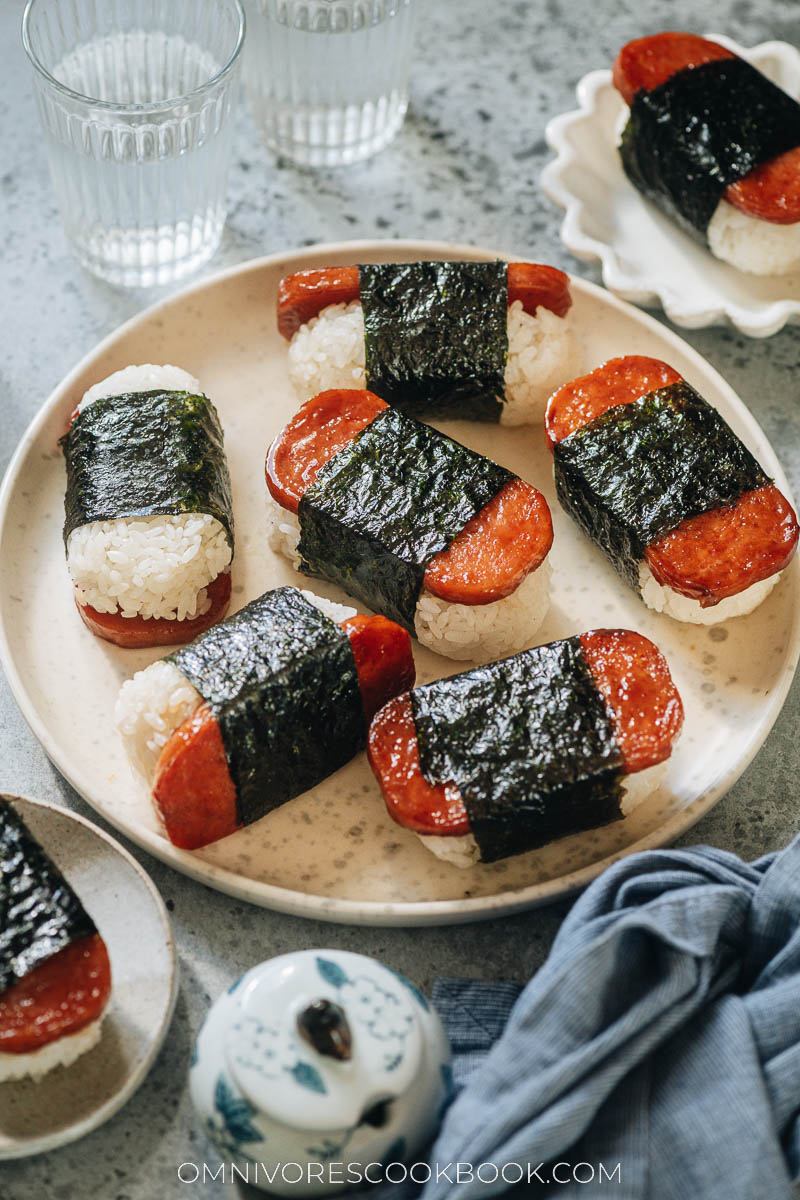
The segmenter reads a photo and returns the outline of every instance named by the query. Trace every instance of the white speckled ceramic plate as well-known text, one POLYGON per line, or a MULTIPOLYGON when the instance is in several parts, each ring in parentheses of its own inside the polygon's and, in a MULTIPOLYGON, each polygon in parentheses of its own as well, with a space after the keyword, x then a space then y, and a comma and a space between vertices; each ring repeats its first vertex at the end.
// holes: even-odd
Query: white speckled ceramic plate
MULTIPOLYGON (((577 86, 579 109, 553 118, 546 128, 546 139, 557 156, 542 172, 541 185, 548 197, 567 211, 561 229, 561 240, 578 259, 601 261, 604 285, 618 296, 642 305, 661 305, 668 317, 681 327, 698 328, 728 321, 747 336, 766 338, 788 323, 800 321, 800 272, 774 277, 759 277, 740 271, 717 258, 646 201, 625 177, 616 147, 618 126, 626 106, 612 84, 611 70, 599 70, 586 75, 577 86)), ((800 51, 786 42, 771 41, 747 50, 723 35, 706 34, 752 63, 794 97, 800 97, 800 51)))
MULTIPOLYGON (((282 275, 306 266, 395 258, 498 257, 490 251, 436 243, 381 242, 323 246, 248 263, 188 289, 123 326, 80 363, 51 395, 22 441, 0 494, 0 656, 19 704, 50 757, 82 795, 128 836, 181 871, 239 897, 298 914, 349 922, 403 924, 460 921, 528 908, 586 883, 614 858, 631 850, 666 842, 687 828, 729 788, 761 745, 781 706, 797 663, 800 622, 797 567, 793 564, 773 594, 753 615, 711 630, 679 624, 649 611, 561 511, 554 497, 549 453, 540 430, 451 422, 446 430, 537 484, 552 504, 555 532, 552 608, 540 635, 543 642, 597 626, 629 626, 651 636, 665 652, 686 705, 686 727, 669 769, 666 787, 624 821, 504 862, 463 871, 442 863, 390 819, 363 754, 317 788, 215 845, 190 854, 173 848, 159 830, 145 786, 130 770, 113 726, 112 709, 121 680, 158 657, 158 651, 123 651, 95 638, 83 627, 74 608, 61 539, 64 469, 56 443, 79 396, 89 384, 132 361, 180 363, 198 377, 220 410, 233 480, 237 539, 233 600, 237 607, 271 587, 299 579, 265 544, 263 462, 268 443, 296 408, 286 375, 286 347, 275 326, 276 289, 282 275)), ((641 353, 665 358, 720 409, 785 491, 788 487, 772 450, 745 407, 715 371, 674 333, 601 289, 576 279, 573 283, 575 325, 583 340, 587 369, 618 353, 641 353)), ((415 647, 419 681, 453 672, 453 663, 415 647)), ((315 581, 318 592, 346 602, 345 594, 315 581)))
POLYGON ((34 1155, 70 1143, 106 1122, 130 1099, 152 1066, 171 1022, 178 988, 177 966, 168 915, 158 892, 136 860, 112 838, 74 813, 36 801, 8 796, 21 817, 75 889, 106 943, 111 963, 112 993, 98 1044, 67 1068, 58 1067, 38 1082, 28 1080, 0 1083, 0 1160, 34 1155))

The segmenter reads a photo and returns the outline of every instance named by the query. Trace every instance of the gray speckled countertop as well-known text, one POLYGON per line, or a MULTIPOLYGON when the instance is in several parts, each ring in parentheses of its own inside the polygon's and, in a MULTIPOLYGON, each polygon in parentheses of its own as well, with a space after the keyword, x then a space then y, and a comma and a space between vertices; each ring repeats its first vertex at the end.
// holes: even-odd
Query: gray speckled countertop
MULTIPOLYGON (((409 118, 396 142, 370 163, 310 174, 277 163, 259 143, 246 113, 240 114, 230 186, 230 214, 221 249, 205 271, 302 244, 368 237, 419 237, 470 242, 548 261, 599 282, 595 268, 574 261, 558 242, 559 214, 537 189, 538 173, 549 157, 542 132, 549 116, 574 107, 574 85, 585 72, 609 64, 617 48, 630 38, 660 29, 666 21, 660 0, 549 0, 422 0, 409 118)), ((152 875, 172 914, 183 973, 176 1014, 167 1044, 138 1094, 111 1122, 76 1145, 30 1160, 2 1165, 0 1200, 154 1200, 200 1192, 204 1197, 235 1196, 235 1185, 210 1182, 193 1188, 178 1181, 177 1166, 187 1160, 218 1162, 194 1124, 185 1085, 191 1043, 211 999, 242 971, 263 958, 297 948, 331 945, 377 955, 427 988, 438 973, 525 979, 541 963, 568 905, 563 903, 510 919, 455 928, 400 930, 329 926, 262 911, 206 889, 129 846, 152 875)), ((34 412, 65 372, 101 338, 162 293, 119 292, 85 274, 71 257, 59 225, 18 32, 23 2, 0 4, 0 44, 6 48, 0 87, 2 226, 2 311, 0 465, 5 465, 34 412)), ((682 843, 710 842, 750 858, 783 845, 797 829, 795 783, 800 773, 800 687, 796 684, 764 748, 734 788, 682 843)), ((796 494, 800 494, 800 442, 796 392, 800 331, 796 326, 762 342, 719 328, 684 334, 747 401, 780 455, 796 494)), ((101 823, 51 766, 23 720, 4 683, 0 682, 0 789, 61 803, 101 823)), ((669 27, 726 32, 747 46, 770 38, 798 39, 797 0, 672 0, 669 27)))

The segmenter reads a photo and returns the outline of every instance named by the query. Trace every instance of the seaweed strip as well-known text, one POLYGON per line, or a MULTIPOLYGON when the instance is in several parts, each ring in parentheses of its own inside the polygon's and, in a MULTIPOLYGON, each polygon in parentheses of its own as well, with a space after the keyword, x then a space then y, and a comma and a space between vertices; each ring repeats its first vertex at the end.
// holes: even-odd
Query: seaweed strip
POLYGON ((366 721, 352 648, 347 634, 293 587, 282 587, 265 594, 169 657, 209 705, 219 724, 230 771, 236 790, 240 824, 249 824, 319 782, 350 760, 365 742, 366 721))
POLYGON ((720 415, 685 380, 650 393, 632 403, 614 406, 561 441, 555 446, 554 467, 558 500, 588 535, 603 549, 621 575, 638 591, 639 566, 647 546, 688 519, 738 500, 742 494, 770 482, 758 463, 720 415))
POLYGON ((529 850, 569 834, 606 824, 618 818, 622 756, 616 744, 607 711, 584 660, 578 636, 519 653, 510 658, 414 689, 411 696, 422 773, 431 785, 454 782, 459 788, 482 861, 489 862, 529 850))
POLYGON ((652 91, 642 89, 634 96, 619 152, 628 178, 645 196, 692 233, 703 235, 727 186, 743 178, 758 165, 800 145, 800 105, 742 58, 723 59, 679 71, 652 91))
POLYGON ((434 555, 445 549, 463 528, 514 476, 506 469, 397 410, 389 407, 321 468, 312 487, 302 496, 299 507, 301 571, 334 581, 373 610, 386 615, 414 634, 415 611, 427 564, 434 555))
POLYGON ((685 380, 646 394, 631 404, 617 404, 558 443, 554 452, 555 487, 561 504, 606 554, 624 579, 638 590, 639 564, 648 545, 686 520, 738 500, 745 493, 770 482, 757 461, 724 420, 685 380))
POLYGON ((379 263, 359 267, 361 300, 364 317, 367 387, 391 404, 411 414, 499 421, 505 392, 504 376, 508 347, 507 325, 508 295, 506 262, 466 262, 379 263))
POLYGON ((0 994, 44 962, 73 942, 96 933, 96 926, 61 873, 29 831, 9 801, 0 796, 0 994))
POLYGON ((224 451, 222 430, 216 410, 207 396, 156 390, 98 399, 77 415, 62 440, 67 466, 64 542, 75 528, 92 522, 142 516, 196 513, 213 515, 224 528, 232 549, 234 536, 231 485, 224 451))

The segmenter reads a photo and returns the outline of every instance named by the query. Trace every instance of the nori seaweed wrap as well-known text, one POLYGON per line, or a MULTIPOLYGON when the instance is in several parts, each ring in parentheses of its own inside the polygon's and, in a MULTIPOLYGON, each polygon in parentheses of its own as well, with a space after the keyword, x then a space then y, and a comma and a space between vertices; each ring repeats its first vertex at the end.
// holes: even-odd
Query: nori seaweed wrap
POLYGON ((508 303, 507 263, 501 262, 460 262, 377 263, 358 267, 364 321, 367 387, 387 402, 411 414, 499 421, 505 392, 504 376, 508 347, 507 321, 508 303))
POLYGON ((415 611, 427 565, 436 554, 446 549, 463 528, 515 476, 511 472, 394 408, 386 408, 323 466, 299 503, 301 571, 332 580, 377 612, 381 612, 414 634, 415 611))
POLYGON ((554 449, 554 470, 558 499, 587 535, 602 548, 624 579, 639 590, 639 568, 647 546, 691 518, 737 501, 741 496, 770 482, 758 463, 720 415, 685 380, 646 394, 632 403, 613 406, 558 442, 554 449))
POLYGON ((97 929, 77 896, 56 866, 31 834, 9 800, 0 796, 0 994, 70 944, 95 933, 97 929))
POLYGON ((230 477, 224 451, 222 430, 215 407, 206 396, 179 391, 155 390, 99 398, 76 415, 62 440, 67 470, 64 543, 78 526, 120 518, 191 513, 209 514, 221 522, 232 550, 234 533, 230 477))
POLYGON ((642 88, 633 97, 619 152, 626 175, 639 191, 692 234, 703 236, 727 187, 748 175, 754 168, 800 145, 800 104, 743 59, 727 57, 676 71, 669 79, 650 90, 642 88))
POLYGON ((586 663, 578 636, 518 653, 513 657, 414 689, 410 694, 421 769, 428 784, 456 783, 464 803, 472 834, 480 850, 481 861, 489 862, 532 849, 558 838, 620 818, 622 759, 606 708, 586 663))
POLYGON ((366 721, 353 651, 347 634, 293 587, 282 587, 264 594, 169 658, 202 696, 219 724, 231 778, 236 788, 239 824, 246 825, 316 784, 350 760, 365 743, 366 721))

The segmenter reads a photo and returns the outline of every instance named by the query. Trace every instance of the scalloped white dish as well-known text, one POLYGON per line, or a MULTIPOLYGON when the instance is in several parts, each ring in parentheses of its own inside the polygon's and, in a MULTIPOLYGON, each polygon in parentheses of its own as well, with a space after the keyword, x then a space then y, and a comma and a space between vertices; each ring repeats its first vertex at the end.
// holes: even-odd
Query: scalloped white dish
MULTIPOLYGON (((681 327, 698 328, 728 322, 749 337, 769 337, 788 323, 800 322, 800 272, 770 277, 751 276, 715 258, 708 250, 647 202, 625 178, 616 147, 619 125, 626 107, 614 87, 610 69, 590 72, 577 85, 578 110, 554 117, 546 127, 546 140, 557 156, 543 170, 540 182, 544 193, 566 212, 560 231, 563 243, 579 260, 601 260, 603 284, 615 295, 643 306, 661 306, 669 319, 681 327)), ((769 41, 747 50, 726 36, 711 33, 704 35, 736 52, 794 97, 800 97, 800 51, 786 42, 769 41)))
MULTIPOLYGON (((269 548, 266 538, 264 460, 268 444, 298 407, 287 376, 287 346, 276 330, 277 283, 284 274, 308 267, 370 261, 502 257, 496 251, 443 243, 390 241, 316 246, 247 263, 194 285, 137 316, 96 347, 54 390, 25 434, 0 489, 0 660, 21 710, 53 762, 88 802, 135 842, 173 867, 212 887, 266 907, 331 921, 389 925, 436 924, 496 916, 540 904, 580 887, 621 855, 667 842, 688 828, 732 786, 763 742, 782 706, 800 654, 800 563, 793 563, 769 598, 751 615, 714 627, 683 625, 648 609, 561 509, 555 497, 551 458, 541 428, 448 421, 444 430, 542 488, 552 511, 554 526, 552 604, 538 638, 543 643, 597 626, 628 627, 646 634, 663 649, 684 702, 687 718, 664 784, 623 821, 567 838, 516 858, 463 870, 435 858, 414 835, 392 823, 364 753, 314 788, 230 836, 195 853, 174 848, 162 833, 145 785, 129 766, 112 720, 121 680, 163 655, 158 649, 126 651, 94 637, 79 621, 66 568, 62 533, 65 469, 57 441, 80 395, 92 383, 130 362, 179 363, 197 377, 218 406, 232 475, 237 545, 233 568, 233 609, 281 583, 309 584, 269 548)), ((716 371, 673 331, 595 285, 572 278, 573 317, 588 369, 619 353, 649 354, 667 360, 723 414, 788 497, 790 493, 776 456, 746 407, 716 371)), ((414 645, 419 683, 467 668, 414 645)), ((315 592, 348 603, 341 590, 314 579, 315 592)))

